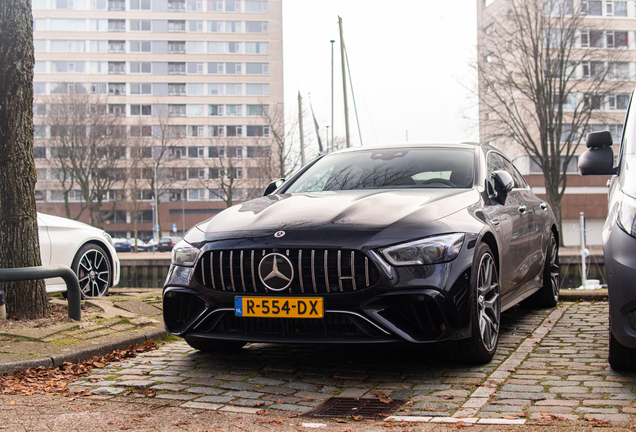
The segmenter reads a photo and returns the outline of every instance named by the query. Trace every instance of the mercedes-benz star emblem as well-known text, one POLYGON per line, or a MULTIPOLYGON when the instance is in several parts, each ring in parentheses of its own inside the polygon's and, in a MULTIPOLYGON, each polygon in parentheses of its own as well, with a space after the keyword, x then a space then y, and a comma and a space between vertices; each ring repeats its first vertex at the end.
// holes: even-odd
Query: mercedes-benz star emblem
POLYGON ((260 280, 269 290, 276 291, 281 291, 287 288, 291 285, 294 275, 293 265, 287 257, 278 253, 270 253, 263 258, 260 263, 258 268, 258 272, 260 280))
POLYGON ((279 231, 274 234, 275 239, 276 238, 280 238, 286 235, 285 231, 279 231))

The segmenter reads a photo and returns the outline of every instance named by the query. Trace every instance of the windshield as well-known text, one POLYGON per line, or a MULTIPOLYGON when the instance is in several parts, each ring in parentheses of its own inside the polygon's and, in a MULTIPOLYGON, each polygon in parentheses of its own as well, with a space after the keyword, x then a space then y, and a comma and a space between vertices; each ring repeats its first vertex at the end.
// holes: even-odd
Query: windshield
POLYGON ((313 192, 362 189, 405 188, 469 188, 473 186, 474 168, 474 152, 470 150, 429 148, 424 149, 401 148, 397 149, 381 149, 329 155, 319 160, 286 189, 285 193, 313 192))

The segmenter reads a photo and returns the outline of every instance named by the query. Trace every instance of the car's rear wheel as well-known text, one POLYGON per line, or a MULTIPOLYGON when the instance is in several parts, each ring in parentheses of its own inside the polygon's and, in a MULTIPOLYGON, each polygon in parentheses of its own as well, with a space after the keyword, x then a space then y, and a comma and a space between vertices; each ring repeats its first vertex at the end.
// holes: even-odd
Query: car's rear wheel
POLYGON ((486 363, 492 359, 496 351, 500 328, 500 291, 497 268, 493 254, 488 244, 481 244, 476 253, 473 268, 477 270, 471 275, 471 316, 472 338, 461 341, 456 347, 456 354, 462 361, 472 363, 486 363))
POLYGON ((106 295, 109 289, 112 279, 112 274, 110 261, 104 249, 98 245, 90 243, 82 246, 76 255, 72 264, 72 269, 78 277, 79 285, 82 298, 91 297, 100 297, 106 295))
POLYGON ((241 341, 199 340, 193 340, 185 339, 186 341, 191 347, 204 352, 229 352, 236 351, 240 349, 247 344, 245 342, 241 341))
POLYGON ((543 278, 543 286, 523 303, 528 306, 550 308, 556 306, 559 300, 560 280, 560 270, 558 256, 558 245, 555 234, 551 234, 551 238, 546 255, 543 278))
POLYGON ((608 361, 613 370, 632 370, 636 369, 636 350, 627 347, 618 342, 610 331, 609 334, 609 352, 608 361))

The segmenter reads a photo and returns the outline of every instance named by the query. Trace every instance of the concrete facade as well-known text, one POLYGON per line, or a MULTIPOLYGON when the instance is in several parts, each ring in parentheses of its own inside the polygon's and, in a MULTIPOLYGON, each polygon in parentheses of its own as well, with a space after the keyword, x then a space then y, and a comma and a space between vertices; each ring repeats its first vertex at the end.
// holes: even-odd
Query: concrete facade
MULTIPOLYGON (((126 133, 119 168, 132 178, 133 147, 149 147, 140 162, 134 213, 131 206, 131 181, 116 182, 103 207, 104 212, 111 209, 114 194, 123 193, 126 198, 116 206, 116 212, 102 227, 115 237, 133 237, 133 213, 137 214, 139 238, 152 238, 152 173, 162 138, 160 130, 166 126, 170 129, 168 149, 160 162, 158 178, 160 235, 180 235, 197 222, 213 216, 226 207, 220 184, 233 169, 235 182, 231 189, 235 203, 258 195, 273 177, 271 150, 275 129, 283 129, 283 95, 282 0, 34 0, 33 5, 36 64, 34 82, 35 157, 38 176, 36 191, 38 211, 66 217, 59 172, 60 163, 53 150, 56 133, 53 107, 73 98, 87 98, 119 118, 118 123, 126 133)), ((69 207, 74 218, 81 212, 83 197, 76 185, 69 197, 69 207)), ((85 211, 78 219, 89 222, 85 211)))

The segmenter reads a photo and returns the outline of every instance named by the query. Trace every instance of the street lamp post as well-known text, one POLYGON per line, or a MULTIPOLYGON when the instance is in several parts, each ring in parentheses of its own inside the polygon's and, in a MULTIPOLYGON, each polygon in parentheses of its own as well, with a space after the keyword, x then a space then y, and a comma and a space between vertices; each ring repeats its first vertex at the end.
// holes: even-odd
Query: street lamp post
POLYGON ((159 216, 158 201, 157 174, 157 170, 158 164, 160 160, 160 156, 155 163, 153 168, 154 180, 154 204, 153 227, 153 238, 154 242, 153 247, 153 254, 155 250, 158 243, 159 237, 158 228, 159 230, 158 223, 159 216))
POLYGON ((185 215, 184 204, 185 198, 184 191, 184 187, 182 187, 181 195, 182 207, 182 228, 183 234, 182 238, 186 237, 185 236, 185 215))
MULTIPOLYGON (((331 141, 333 147, 333 134, 334 112, 334 94, 333 96, 334 88, 334 77, 333 73, 334 59, 334 46, 335 40, 330 40, 331 46, 331 123, 332 137, 331 141)), ((328 150, 330 145, 327 145, 328 150)), ((333 151, 333 148, 330 150, 333 151)))

